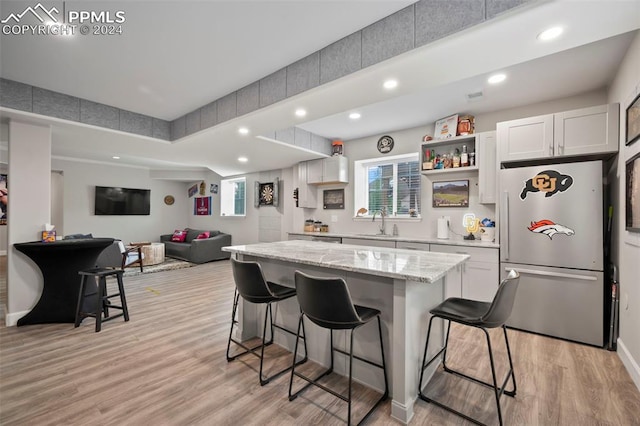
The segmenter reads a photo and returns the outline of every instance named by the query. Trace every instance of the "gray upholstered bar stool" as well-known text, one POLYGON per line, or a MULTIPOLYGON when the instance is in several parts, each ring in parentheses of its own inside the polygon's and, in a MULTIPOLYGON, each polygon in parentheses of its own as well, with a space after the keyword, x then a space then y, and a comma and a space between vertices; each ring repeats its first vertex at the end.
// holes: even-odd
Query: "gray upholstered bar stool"
POLYGON ((75 327, 78 327, 83 319, 87 317, 93 317, 96 319, 95 326, 95 331, 100 332, 102 323, 123 316, 125 321, 129 321, 129 316, 123 281, 123 271, 119 269, 103 268, 89 269, 91 270, 80 271, 81 281, 75 318, 75 327), (108 294, 107 281, 107 277, 115 276, 118 289, 118 293, 108 294), (109 299, 119 297, 120 301, 120 305, 113 305, 109 299), (109 309, 116 309, 123 312, 115 315, 110 315, 109 309), (93 292, 92 284, 97 281, 97 287, 93 292))
POLYGON ((516 384, 511 353, 507 336, 505 324, 511 314, 519 282, 519 274, 513 269, 500 284, 492 303, 459 298, 449 298, 431 310, 432 316, 430 320, 424 352, 418 391, 420 399, 433 404, 476 424, 482 424, 477 420, 429 397, 422 391, 424 375, 424 370, 442 354, 442 360, 444 371, 493 389, 496 401, 499 424, 503 424, 500 398, 503 393, 514 398, 516 391, 516 384), (492 375, 492 383, 488 383, 449 368, 446 363, 447 348, 449 337, 451 322, 478 328, 484 332, 487 342, 492 375), (503 329, 509 364, 509 370, 501 385, 498 385, 493 353, 488 329, 500 327, 503 329), (442 318, 448 322, 444 346, 427 361, 427 353, 433 318, 442 318), (504 390, 510 378, 514 389, 510 391, 504 390))
MULTIPOLYGON (((264 349, 273 343, 274 328, 295 336, 295 332, 273 322, 272 304, 291 298, 296 296, 296 289, 266 281, 259 263, 254 261, 241 261, 231 258, 232 270, 236 287, 234 294, 231 325, 226 354, 227 361, 229 362, 245 354, 252 354, 260 359, 259 378, 261 386, 266 384, 271 380, 293 368, 289 366, 267 377, 263 376, 264 349), (233 328, 238 322, 236 318, 237 309, 240 297, 249 302, 256 304, 266 304, 261 344, 253 347, 248 347, 243 343, 233 338, 233 328), (230 356, 230 347, 232 342, 244 349, 244 351, 230 356), (270 339, 266 341, 267 321, 269 319, 270 329, 270 339), (260 348, 260 354, 255 352, 260 348)), ((301 364, 307 361, 306 342, 304 348, 304 358, 296 363, 301 364)), ((294 351, 293 357, 294 363, 296 356, 294 351)))
MULTIPOLYGON (((364 422, 380 403, 388 398, 388 384, 383 344, 381 323, 379 310, 353 304, 345 281, 341 278, 330 278, 312 277, 296 270, 295 281, 297 296, 301 310, 298 328, 298 338, 304 326, 304 317, 306 317, 319 327, 330 330, 330 347, 331 363, 330 367, 315 378, 310 378, 296 371, 294 363, 292 370, 289 387, 289 401, 293 400, 310 385, 314 385, 348 403, 347 424, 351 425, 352 380, 353 362, 354 358, 381 369, 384 377, 385 389, 383 394, 363 417, 358 424, 364 422), (372 361, 353 354, 354 331, 377 318, 380 342, 381 364, 372 361), (334 351, 344 354, 349 356, 348 394, 345 396, 319 383, 318 380, 328 375, 333 371, 334 351), (348 352, 333 347, 333 330, 350 330, 350 344, 348 352), (292 394, 293 380, 294 375, 309 382, 296 392, 292 394)), ((298 339, 297 337, 294 352, 297 353, 298 339)))

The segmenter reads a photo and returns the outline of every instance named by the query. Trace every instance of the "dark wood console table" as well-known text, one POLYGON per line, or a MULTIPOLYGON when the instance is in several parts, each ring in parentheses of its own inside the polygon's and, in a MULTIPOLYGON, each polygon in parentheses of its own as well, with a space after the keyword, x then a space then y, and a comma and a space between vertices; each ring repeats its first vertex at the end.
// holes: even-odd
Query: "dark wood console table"
POLYGON ((88 239, 64 240, 52 242, 31 242, 14 244, 15 248, 30 258, 39 268, 43 276, 44 283, 42 293, 39 300, 29 313, 18 320, 17 325, 49 323, 74 323, 80 283, 79 271, 96 267, 96 259, 104 249, 112 244, 115 239, 109 238, 94 238, 88 239))

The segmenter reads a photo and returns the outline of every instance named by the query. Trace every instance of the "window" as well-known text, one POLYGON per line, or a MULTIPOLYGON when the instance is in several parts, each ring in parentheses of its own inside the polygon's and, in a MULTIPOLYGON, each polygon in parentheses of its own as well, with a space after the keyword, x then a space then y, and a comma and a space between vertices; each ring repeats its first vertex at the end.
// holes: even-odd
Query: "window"
POLYGON ((245 216, 246 204, 246 177, 222 180, 220 185, 221 207, 221 216, 245 216))
POLYGON ((367 215, 371 215, 384 207, 390 216, 404 217, 415 216, 420 214, 421 182, 421 177, 418 160, 418 153, 406 155, 401 155, 379 159, 363 160, 354 162, 355 185, 354 204, 355 214, 362 206, 368 210, 367 215))

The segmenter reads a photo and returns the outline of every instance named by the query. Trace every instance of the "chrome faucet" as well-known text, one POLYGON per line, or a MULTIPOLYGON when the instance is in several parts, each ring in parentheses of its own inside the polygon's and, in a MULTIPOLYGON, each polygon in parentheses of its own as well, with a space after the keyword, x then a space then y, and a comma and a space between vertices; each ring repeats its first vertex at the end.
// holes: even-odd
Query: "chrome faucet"
POLYGON ((386 214, 387 216, 386 207, 383 206, 381 209, 374 212, 372 221, 375 221, 376 216, 379 212, 381 219, 381 225, 379 226, 380 234, 381 235, 387 235, 385 234, 386 230, 385 219, 386 214))

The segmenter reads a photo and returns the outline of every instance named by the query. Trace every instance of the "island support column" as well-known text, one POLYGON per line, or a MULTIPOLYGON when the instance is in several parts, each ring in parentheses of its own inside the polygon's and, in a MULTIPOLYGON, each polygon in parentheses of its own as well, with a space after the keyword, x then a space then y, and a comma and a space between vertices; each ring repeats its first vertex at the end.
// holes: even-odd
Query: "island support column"
MULTIPOLYGON (((444 297, 444 277, 435 283, 429 284, 419 282, 400 280, 394 280, 392 354, 393 370, 392 384, 393 396, 391 411, 392 417, 406 424, 413 418, 413 407, 416 400, 422 359, 428 324, 430 317, 429 310, 441 302, 444 297)), ((434 342, 443 341, 443 327, 435 326, 432 331, 434 342)), ((431 377, 438 365, 434 363, 425 374, 427 378, 431 377)), ((435 350, 430 347, 430 353, 435 350)))

